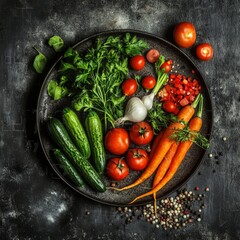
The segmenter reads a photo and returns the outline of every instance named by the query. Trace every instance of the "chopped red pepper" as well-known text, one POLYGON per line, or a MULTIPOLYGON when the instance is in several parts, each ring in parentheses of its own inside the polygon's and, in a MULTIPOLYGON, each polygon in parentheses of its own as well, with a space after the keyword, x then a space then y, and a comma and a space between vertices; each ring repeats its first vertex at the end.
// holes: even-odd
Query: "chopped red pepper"
POLYGON ((189 103, 189 102, 185 96, 180 102, 179 102, 182 107, 188 105, 189 103))
MULTIPOLYGON (((193 79, 184 75, 178 74, 171 74, 170 73, 168 82, 162 90, 160 91, 158 95, 163 102, 169 100, 173 101, 177 106, 177 109, 189 104, 191 104, 199 93, 201 89, 201 87, 199 84, 197 79, 193 79)), ((175 115, 178 112, 176 111, 175 115)))

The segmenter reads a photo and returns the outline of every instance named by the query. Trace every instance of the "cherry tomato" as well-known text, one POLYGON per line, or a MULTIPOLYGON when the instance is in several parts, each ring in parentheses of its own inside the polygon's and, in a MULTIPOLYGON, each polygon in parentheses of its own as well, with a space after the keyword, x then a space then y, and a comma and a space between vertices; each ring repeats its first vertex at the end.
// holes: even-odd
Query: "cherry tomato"
POLYGON ((130 60, 130 64, 131 68, 138 71, 138 70, 142 70, 144 67, 146 63, 146 62, 145 58, 141 55, 137 55, 133 57, 130 60))
POLYGON ((128 176, 129 172, 129 167, 127 165, 126 161, 122 158, 113 158, 108 161, 106 171, 108 176, 112 179, 118 181, 122 180, 128 176))
POLYGON ((166 69, 164 71, 167 73, 171 71, 172 67, 172 60, 170 60, 165 62, 161 65, 160 69, 166 69))
POLYGON ((138 145, 144 145, 150 143, 153 138, 154 134, 153 130, 150 124, 146 122, 143 121, 143 122, 136 123, 131 127, 130 132, 130 138, 132 142, 138 145))
POLYGON ((175 26, 173 33, 173 37, 176 44, 181 47, 184 48, 189 48, 194 45, 194 44, 196 40, 196 30, 193 24, 189 22, 181 22, 175 26))
POLYGON ((150 89, 154 88, 154 87, 156 84, 156 79, 152 76, 151 75, 144 77, 142 80, 142 86, 146 89, 150 89))
POLYGON ((130 78, 126 80, 125 80, 122 85, 122 90, 124 94, 124 95, 128 96, 132 96, 137 90, 138 85, 136 80, 131 78, 130 78))
POLYGON ((104 141, 105 143, 105 147, 110 153, 118 155, 124 154, 128 149, 130 144, 129 136, 127 131, 125 129, 121 128, 115 128, 113 129, 108 131, 105 137, 104 141))
POLYGON ((170 113, 174 113, 175 112, 177 107, 175 103, 173 101, 169 100, 165 101, 163 104, 163 108, 166 112, 170 113))
POLYGON ((196 48, 196 54, 197 58, 203 61, 207 61, 211 59, 212 59, 213 55, 214 52, 212 47, 211 44, 207 43, 201 43, 203 44, 199 44, 196 48))
POLYGON ((138 171, 142 170, 147 166, 149 158, 148 157, 148 153, 143 149, 137 148, 133 148, 135 149, 130 149, 127 154, 127 163, 130 169, 131 168, 132 170, 136 170, 138 171))
POLYGON ((155 63, 159 58, 160 54, 158 50, 156 49, 151 49, 147 52, 146 57, 148 61, 148 62, 153 63, 155 63))

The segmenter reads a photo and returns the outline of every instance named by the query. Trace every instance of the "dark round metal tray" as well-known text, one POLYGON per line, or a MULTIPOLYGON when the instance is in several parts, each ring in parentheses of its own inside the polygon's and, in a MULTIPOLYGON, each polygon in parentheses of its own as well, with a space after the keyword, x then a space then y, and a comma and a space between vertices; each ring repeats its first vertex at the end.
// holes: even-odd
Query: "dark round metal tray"
MULTIPOLYGON (((102 193, 95 192, 88 185, 81 188, 76 187, 63 173, 54 159, 51 154, 51 150, 54 146, 50 138, 46 128, 46 119, 50 116, 54 116, 66 106, 70 105, 70 102, 66 99, 55 101, 51 100, 47 93, 47 87, 50 80, 56 76, 56 67, 61 59, 60 57, 52 67, 46 77, 42 86, 39 96, 37 108, 37 128, 42 148, 50 164, 61 179, 77 192, 89 198, 102 203, 115 206, 126 205, 138 195, 151 189, 152 178, 149 179, 144 183, 132 189, 121 192, 108 189, 106 192, 102 193)), ((96 38, 104 39, 110 35, 124 35, 129 32, 132 35, 136 35, 139 39, 143 39, 148 42, 150 47, 158 49, 160 53, 164 55, 166 59, 172 59, 175 67, 173 70, 185 75, 197 78, 202 87, 201 91, 204 97, 203 120, 203 125, 201 133, 209 139, 210 137, 212 126, 212 107, 211 100, 208 89, 201 74, 196 66, 189 57, 175 46, 167 41, 159 37, 149 33, 131 30, 115 30, 96 34, 81 41, 74 46, 75 49, 81 52, 86 51, 95 42, 96 38), (193 76, 193 71, 195 72, 193 76)), ((162 198, 175 191, 183 185, 194 173, 200 164, 206 151, 194 145, 187 154, 179 169, 173 179, 161 190, 157 193, 157 198, 162 198)), ((131 171, 129 176, 125 180, 118 182, 118 187, 122 187, 131 183, 142 173, 135 171, 131 171)), ((152 73, 152 67, 149 63, 139 74, 144 75, 152 73)), ((151 196, 133 203, 135 205, 139 205, 148 203, 153 200, 151 196)), ((105 176, 102 177, 105 182, 108 187, 112 181, 105 176)), ((77 115, 83 120, 84 116, 80 111, 77 115)), ((108 159, 111 155, 107 155, 108 159)))

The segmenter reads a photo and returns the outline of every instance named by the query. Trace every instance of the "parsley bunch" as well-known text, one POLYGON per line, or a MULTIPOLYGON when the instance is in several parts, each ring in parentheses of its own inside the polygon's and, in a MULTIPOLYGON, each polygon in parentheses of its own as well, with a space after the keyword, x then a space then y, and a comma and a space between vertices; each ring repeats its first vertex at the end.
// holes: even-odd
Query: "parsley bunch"
POLYGON ((125 80, 129 73, 128 64, 128 58, 141 53, 149 46, 146 42, 127 33, 125 36, 109 36, 104 42, 98 37, 96 41, 95 46, 91 48, 83 55, 74 49, 70 48, 65 52, 60 65, 58 80, 53 80, 49 82, 48 91, 49 95, 56 99, 59 99, 66 95, 71 96, 73 105, 77 111, 84 110, 93 109, 97 111, 103 119, 105 130, 107 129, 108 124, 114 126, 115 120, 124 115, 124 105, 126 97, 122 95, 121 88, 121 83, 125 80), (58 94, 56 95, 56 88, 58 94))

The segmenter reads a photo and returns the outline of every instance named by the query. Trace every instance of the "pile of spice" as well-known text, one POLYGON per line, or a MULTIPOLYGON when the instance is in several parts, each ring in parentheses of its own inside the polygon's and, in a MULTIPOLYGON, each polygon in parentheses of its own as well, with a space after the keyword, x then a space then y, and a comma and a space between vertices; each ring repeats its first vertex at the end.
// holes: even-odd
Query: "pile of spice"
MULTIPOLYGON (((205 193, 199 193, 199 187, 196 187, 194 191, 190 191, 184 190, 179 191, 175 197, 169 197, 161 200, 157 202, 157 213, 154 212, 154 204, 148 204, 144 206, 130 207, 118 207, 117 210, 118 214, 121 214, 121 218, 125 218, 125 223, 128 224, 136 220, 144 220, 155 225, 157 229, 161 227, 165 230, 185 228, 189 223, 191 223, 195 221, 200 222, 202 219, 202 212, 205 207, 204 201, 205 193)), ((210 188, 205 188, 204 192, 208 192, 210 188)))

